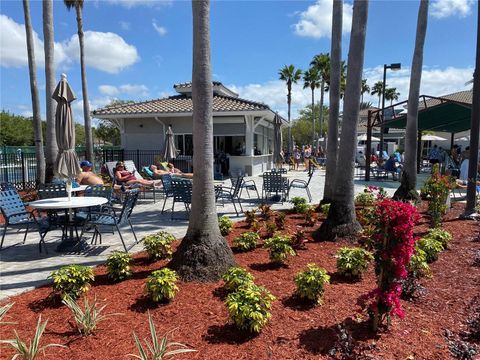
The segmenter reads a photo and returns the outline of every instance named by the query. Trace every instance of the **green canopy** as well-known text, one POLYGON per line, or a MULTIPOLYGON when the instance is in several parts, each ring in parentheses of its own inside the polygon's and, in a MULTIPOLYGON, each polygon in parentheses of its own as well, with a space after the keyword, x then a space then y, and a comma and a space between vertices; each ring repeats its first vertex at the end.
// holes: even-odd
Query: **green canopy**
MULTIPOLYGON (((422 109, 420 109, 418 116, 418 130, 422 131, 426 130, 442 132, 456 133, 471 129, 471 106, 454 102, 446 102, 444 103, 422 109)), ((386 128, 395 128, 402 129, 406 128, 406 120, 407 114, 405 114, 392 120, 388 120, 384 123, 386 128)))

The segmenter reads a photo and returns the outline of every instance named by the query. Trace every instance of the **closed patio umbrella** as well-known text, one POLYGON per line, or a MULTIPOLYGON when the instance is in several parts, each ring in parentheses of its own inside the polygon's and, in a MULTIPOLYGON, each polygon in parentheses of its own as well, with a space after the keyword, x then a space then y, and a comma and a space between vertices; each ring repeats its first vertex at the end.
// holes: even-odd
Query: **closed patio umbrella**
POLYGON ((430 135, 428 134, 426 135, 422 135, 421 140, 426 141, 443 141, 448 140, 444 138, 439 136, 434 135, 430 135))
POLYGON ((164 160, 168 161, 177 157, 176 156, 177 151, 174 142, 174 134, 171 127, 170 125, 166 133, 165 143, 164 154, 164 160))
POLYGON ((273 160, 274 164, 280 167, 284 160, 284 158, 282 152, 282 137, 281 124, 282 124, 280 116, 276 113, 275 116, 273 120, 274 132, 274 139, 273 160))
POLYGON ((59 151, 55 168, 57 175, 68 180, 67 184, 71 186, 71 179, 77 176, 81 171, 75 149, 75 127, 70 103, 77 98, 66 80, 66 75, 62 73, 61 79, 53 93, 52 98, 57 101, 57 105, 55 119, 56 138, 59 151))

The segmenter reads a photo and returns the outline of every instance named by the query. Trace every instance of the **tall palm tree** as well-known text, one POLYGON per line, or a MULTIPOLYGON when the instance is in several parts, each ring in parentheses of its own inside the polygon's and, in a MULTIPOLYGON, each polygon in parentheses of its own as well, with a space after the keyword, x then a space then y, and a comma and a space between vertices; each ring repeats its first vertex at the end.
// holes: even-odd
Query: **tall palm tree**
POLYGON ((293 141, 291 131, 291 90, 292 84, 296 84, 301 78, 302 72, 300 69, 296 69, 292 63, 291 65, 285 65, 279 72, 279 79, 285 81, 287 85, 287 93, 288 115, 288 120, 289 124, 288 133, 288 149, 290 155, 292 152, 293 141))
MULTIPOLYGON (((327 53, 320 53, 322 54, 315 55, 313 59, 309 65, 317 69, 321 79, 320 90, 320 109, 323 109, 325 88, 330 82, 330 55, 327 53)), ((324 129, 323 128, 323 111, 320 111, 319 117, 320 129, 324 129)), ((321 131, 321 136, 323 136, 322 130, 321 131)))
POLYGON ((84 113, 85 138, 86 154, 86 159, 92 162, 94 161, 93 146, 93 140, 92 129, 89 106, 88 95, 85 61, 84 46, 83 19, 82 13, 84 0, 63 0, 68 10, 75 8, 78 32, 80 55, 81 76, 82 82, 83 109, 84 113))
POLYGON ((361 85, 364 58, 365 40, 368 12, 368 0, 354 0, 352 26, 348 56, 348 72, 347 77, 340 147, 338 153, 338 163, 343 165, 336 168, 335 182, 332 203, 327 219, 322 224, 317 234, 318 239, 332 240, 338 236, 342 237, 355 235, 362 229, 356 219, 354 201, 354 182, 353 184, 357 133, 361 85))
POLYGON ((30 13, 29 0, 23 0, 26 36, 29 71, 30 85, 32 102, 33 122, 35 146, 36 155, 37 173, 36 181, 41 184, 45 184, 45 162, 42 131, 39 98, 38 93, 36 73, 36 65, 34 49, 33 34, 30 13))
POLYGON ((330 66, 329 90, 329 111, 327 140, 326 169, 323 198, 321 204, 331 203, 333 195, 333 191, 335 178, 335 172, 337 164, 338 132, 338 123, 341 92, 341 75, 343 66, 341 61, 342 51, 343 0, 333 0, 332 21, 331 52, 330 66))
POLYGON ((43 0, 43 27, 44 43, 45 65, 45 69, 46 89, 45 93, 46 97, 46 144, 45 148, 46 162, 46 182, 50 182, 54 174, 54 166, 58 152, 58 148, 56 140, 55 119, 55 114, 56 102, 53 100, 52 95, 55 88, 55 76, 54 53, 54 38, 53 15, 53 0, 43 0))
POLYGON ((210 27, 209 22, 210 4, 209 0, 192 0, 193 22, 193 60, 192 85, 194 149, 193 162, 195 170, 193 180, 192 205, 188 229, 186 235, 174 255, 170 266, 175 269, 184 280, 193 281, 217 281, 225 273, 227 269, 235 264, 233 253, 220 233, 215 203, 215 196, 213 178, 213 126, 212 111, 213 95, 211 73, 210 46, 210 27))
MULTIPOLYGON (((315 122, 315 108, 314 95, 315 89, 320 87, 321 82, 320 81, 320 77, 318 71, 313 67, 306 71, 303 76, 304 84, 303 89, 309 88, 311 89, 312 107, 312 146, 315 146, 316 137, 315 122)), ((322 111, 322 108, 319 109, 322 111)))
MULTIPOLYGON (((372 90, 370 94, 373 95, 377 95, 379 99, 378 106, 378 108, 380 108, 382 93, 383 95, 383 82, 381 81, 379 81, 375 83, 371 89, 372 90)), ((386 84, 385 85, 386 87, 386 84)))
POLYGON ((370 88, 368 84, 367 83, 367 79, 362 79, 361 90, 361 103, 363 103, 363 95, 370 92, 370 88))
POLYGON ((400 93, 396 91, 398 90, 395 88, 389 88, 385 89, 385 99, 390 101, 390 105, 394 105, 393 104, 394 99, 396 101, 399 99, 400 93))
POLYGON ((429 0, 421 0, 419 8, 414 52, 412 62, 408 102, 406 131, 405 140, 405 149, 409 149, 405 153, 405 161, 400 185, 394 194, 394 198, 399 199, 409 199, 418 200, 419 198, 416 188, 417 174, 417 162, 418 116, 419 96, 422 72, 424 44, 427 28, 429 0))

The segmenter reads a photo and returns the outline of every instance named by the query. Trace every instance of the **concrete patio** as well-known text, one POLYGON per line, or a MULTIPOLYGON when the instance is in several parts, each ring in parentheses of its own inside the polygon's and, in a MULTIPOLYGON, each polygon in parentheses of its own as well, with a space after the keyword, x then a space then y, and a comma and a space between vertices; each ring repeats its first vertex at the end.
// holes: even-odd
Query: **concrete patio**
MULTIPOLYGON (((53 231, 45 236, 49 253, 39 253, 38 248, 39 235, 34 230, 29 234, 25 244, 21 244, 23 237, 23 231, 17 234, 15 230, 9 230, 5 239, 4 248, 0 253, 0 299, 8 297, 50 282, 47 277, 51 272, 64 265, 75 264, 93 266, 103 263, 111 252, 124 249, 117 234, 107 232, 103 233, 103 243, 99 245, 92 245, 90 249, 80 254, 65 254, 55 252, 56 246, 60 240, 60 231, 53 231)), ((183 217, 184 220, 170 220, 170 211, 160 214, 164 199, 161 199, 154 204, 151 199, 140 199, 132 215, 132 222, 139 239, 147 235, 160 230, 164 230, 180 238, 184 236, 188 227, 187 213, 179 211, 175 217, 183 217)), ((313 199, 312 203, 317 203, 322 199, 324 186, 325 172, 321 170, 314 173, 310 186, 313 199)), ((399 185, 398 181, 387 180, 366 182, 355 180, 355 193, 363 192, 365 185, 382 186, 391 196, 399 185)), ((217 206, 218 215, 227 215, 235 221, 242 220, 242 216, 237 217, 231 204, 225 204, 225 206, 217 206)), ((258 206, 260 202, 249 199, 244 191, 242 195, 242 204, 244 211, 258 206)), ((134 237, 126 226, 122 230, 127 246, 134 244, 134 237)), ((273 204, 273 209, 277 210, 290 208, 291 204, 287 202, 273 204)), ((305 191, 293 189, 289 197, 299 196, 306 197, 305 191)), ((297 171, 292 178, 307 179, 307 172, 297 171)), ((143 246, 140 242, 129 251, 133 253, 143 250, 143 246)), ((254 177, 256 184, 261 194, 262 177, 254 177)), ((420 174, 418 188, 422 185, 428 174, 420 174)), ((165 208, 171 207, 171 199, 169 199, 165 208)), ((181 210, 181 203, 175 208, 181 210)), ((229 185, 230 181, 226 179, 225 184, 229 185)))

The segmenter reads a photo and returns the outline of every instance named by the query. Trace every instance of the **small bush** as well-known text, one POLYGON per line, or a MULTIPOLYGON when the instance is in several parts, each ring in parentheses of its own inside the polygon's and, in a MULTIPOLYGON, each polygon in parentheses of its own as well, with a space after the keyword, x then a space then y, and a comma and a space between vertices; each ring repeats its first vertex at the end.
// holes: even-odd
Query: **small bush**
POLYGON ((151 297, 153 301, 158 302, 168 301, 174 298, 178 291, 178 287, 176 285, 177 280, 177 276, 176 272, 168 268, 164 268, 160 270, 153 271, 146 281, 146 293, 151 297))
POLYGON ((258 206, 258 207, 264 220, 267 221, 272 217, 273 213, 271 207, 271 205, 263 204, 262 204, 258 206))
POLYGON ((244 269, 240 267, 230 267, 227 271, 223 276, 223 279, 225 283, 225 288, 231 291, 235 291, 241 286, 249 284, 254 282, 254 276, 244 269))
POLYGON ((187 348, 186 345, 176 342, 169 342, 166 334, 159 340, 153 320, 150 313, 148 313, 149 328, 152 341, 151 343, 144 339, 146 346, 145 349, 137 335, 133 332, 134 339, 139 355, 129 355, 141 360, 162 360, 165 358, 171 358, 178 354, 190 352, 196 352, 197 350, 187 348), (174 348, 171 350, 168 348, 174 348))
POLYGON ((325 204, 324 204, 320 206, 320 210, 322 214, 323 213, 326 217, 328 215, 330 208, 331 204, 329 203, 325 204))
POLYGON ((230 218, 226 216, 223 216, 218 219, 219 224, 219 228, 222 236, 224 236, 228 235, 231 231, 233 227, 233 222, 230 218))
POLYGON ((345 247, 338 250, 336 254, 336 264, 338 273, 344 276, 354 278, 360 278, 364 272, 368 269, 369 262, 373 260, 373 255, 369 252, 362 248, 356 247, 352 248, 345 247))
POLYGON ((452 235, 447 231, 443 230, 439 228, 433 228, 435 229, 430 229, 428 233, 425 237, 427 237, 435 240, 440 242, 444 248, 445 249, 447 249, 449 243, 452 239, 452 235))
POLYGON ((257 245, 257 243, 260 238, 259 234, 255 232, 244 232, 233 240, 234 245, 240 250, 243 251, 247 251, 255 249, 257 245))
POLYGON ((253 208, 252 210, 244 212, 246 218, 245 220, 247 224, 247 225, 251 227, 256 219, 256 212, 253 208))
POLYGON ((315 224, 315 207, 313 206, 308 206, 304 213, 304 217, 305 221, 308 226, 314 226, 315 224))
POLYGON ((306 199, 301 197, 293 197, 290 202, 292 203, 294 207, 293 208, 294 212, 298 214, 304 214, 306 210, 307 210, 309 206, 306 199))
POLYGON ((128 253, 120 251, 115 251, 108 257, 106 262, 108 277, 114 281, 121 281, 131 276, 132 274, 131 270, 132 256, 128 253))
POLYGON ((330 276, 328 275, 326 270, 315 265, 311 263, 307 265, 307 270, 303 272, 299 272, 295 277, 295 281, 297 288, 296 292, 299 297, 303 298, 320 303, 325 289, 325 284, 328 284, 330 280, 330 276))
POLYGON ((259 333, 271 317, 269 310, 271 309, 272 303, 276 298, 266 289, 252 283, 241 287, 238 290, 228 295, 225 302, 227 306, 230 318, 239 329, 243 330, 247 330, 251 332, 259 333))
POLYGON ((171 234, 165 231, 159 231, 158 233, 146 236, 143 240, 144 242, 144 248, 147 252, 149 256, 152 260, 156 260, 167 259, 171 258, 172 254, 171 244, 175 241, 175 237, 171 234))
POLYGON ((365 191, 356 195, 355 200, 355 204, 367 207, 368 206, 373 206, 375 202, 375 198, 374 194, 370 192, 365 191))
POLYGON ((298 229, 295 233, 291 239, 291 243, 294 250, 303 249, 307 248, 306 247, 306 245, 305 245, 307 241, 306 236, 304 231, 300 229, 298 229))
POLYGON ((277 227, 275 223, 267 223, 266 226, 266 233, 267 237, 273 237, 277 229, 277 227))
POLYGON ((289 255, 293 256, 297 254, 292 247, 291 239, 287 236, 277 235, 273 237, 266 240, 264 244, 265 248, 269 249, 269 257, 272 262, 281 264, 284 263, 289 255))
POLYGON ((417 241, 416 246, 417 252, 419 249, 424 251, 425 253, 427 262, 429 263, 433 262, 437 260, 439 255, 444 249, 443 245, 438 241, 434 239, 426 237, 417 241))
POLYGON ((427 254, 421 249, 417 248, 414 255, 413 254, 411 258, 407 269, 408 271, 409 277, 413 277, 417 279, 421 277, 431 277, 431 271, 429 266, 427 262, 427 254))
POLYGON ((261 226, 260 222, 256 219, 254 219, 251 225, 251 229, 255 232, 259 232, 261 227, 261 226))
POLYGON ((280 211, 275 219, 275 223, 277 227, 279 230, 283 230, 285 226, 286 218, 286 214, 280 211))
POLYGON ((84 299, 84 305, 83 309, 71 298, 67 296, 62 301, 70 310, 74 316, 75 321, 77 325, 77 328, 80 334, 86 336, 92 334, 96 329, 98 323, 105 320, 109 317, 115 315, 121 315, 119 314, 113 314, 103 315, 101 314, 104 309, 107 306, 105 305, 97 309, 97 302, 96 297, 91 305, 90 305, 86 296, 84 299))
POLYGON ((68 265, 62 267, 58 270, 51 273, 49 277, 53 279, 53 287, 54 291, 59 292, 63 300, 66 295, 74 299, 78 298, 80 294, 89 290, 90 286, 90 282, 94 280, 94 274, 92 269, 88 266, 76 265, 68 265))

